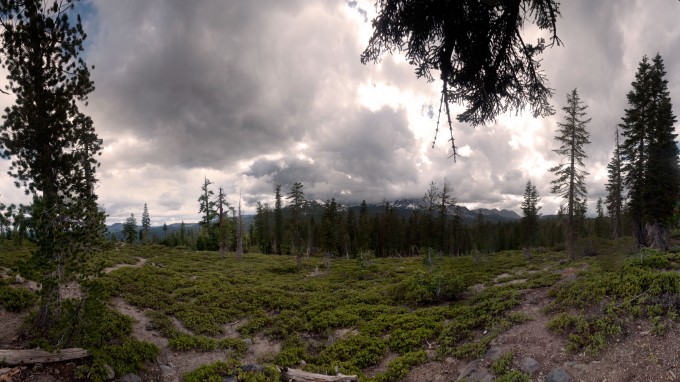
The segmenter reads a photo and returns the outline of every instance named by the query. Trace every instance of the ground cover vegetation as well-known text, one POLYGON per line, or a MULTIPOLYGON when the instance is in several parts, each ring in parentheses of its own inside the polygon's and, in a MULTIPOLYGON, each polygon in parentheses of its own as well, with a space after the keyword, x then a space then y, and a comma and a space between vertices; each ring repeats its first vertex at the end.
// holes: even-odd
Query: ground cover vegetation
MULTIPOLYGON (((487 223, 481 212, 473 223, 463 223, 451 185, 445 179, 440 189, 434 181, 411 214, 401 215, 388 203, 369 213, 367 203, 351 208, 330 199, 323 203, 306 200, 302 182, 274 186, 274 207, 259 202, 254 221, 246 231, 240 209, 229 205, 221 187, 216 195, 204 177, 198 209, 203 216, 199 229, 152 237, 149 207, 144 204, 140 230, 132 212, 124 227, 125 243, 104 241, 104 212, 97 205, 95 168, 102 145, 90 118, 81 111, 94 87, 87 64, 79 57, 86 36, 79 17, 68 18, 77 1, 45 3, 38 0, 0 1, 3 46, 0 50, 14 104, 6 109, 0 132, 0 156, 11 161, 10 176, 34 198, 31 206, 0 206, 0 309, 24 314, 28 323, 20 336, 25 345, 53 349, 75 346, 90 350, 92 357, 78 368, 78 378, 103 381, 111 369, 117 376, 138 369, 157 358, 162 349, 133 337, 133 319, 111 308, 114 297, 145 311, 151 328, 167 339, 167 347, 176 352, 225 351, 225 360, 196 369, 183 377, 188 381, 219 380, 230 375, 245 381, 277 380, 279 367, 299 366, 310 372, 358 374, 363 381, 396 381, 407 375, 415 366, 443 356, 469 360, 483 355, 495 337, 530 318, 517 309, 528 290, 548 288, 550 329, 568 338, 568 351, 600 352, 612 338, 626 335, 635 320, 649 320, 654 335, 662 336, 677 326, 680 258, 674 249, 680 174, 672 108, 662 56, 641 60, 624 114, 608 174, 607 218, 599 200, 596 219, 586 218, 583 145, 588 142, 584 108, 575 89, 568 97, 565 122, 560 124, 557 153, 570 159, 555 168, 554 192, 566 199, 566 207, 552 219, 540 219, 536 186, 527 181, 521 222, 487 223), (265 368, 248 368, 240 362, 256 338, 267 338, 281 346, 257 359, 265 368), (62 293, 67 283, 75 283, 78 294, 62 293), (237 332, 228 336, 226 326, 237 323, 237 332), (116 267, 121 264, 136 264, 140 267, 116 267), (625 228, 632 225, 632 241, 625 228)), ((477 125, 493 119, 499 113, 529 105, 535 115, 551 115, 550 94, 536 57, 548 46, 540 39, 535 46, 524 43, 517 33, 528 14, 539 28, 550 31, 552 44, 560 44, 555 27, 558 5, 553 1, 526 0, 510 5, 487 1, 466 3, 461 12, 444 11, 471 20, 467 33, 449 29, 443 19, 419 11, 412 1, 378 1, 379 15, 362 62, 378 61, 383 52, 404 48, 420 76, 432 80, 430 70, 441 71, 442 100, 450 127, 449 102, 463 102, 467 108, 457 119, 477 125), (527 71, 508 74, 518 64, 527 71)), ((514 369, 513 355, 507 352, 491 365, 498 380, 527 380, 527 376, 514 369)))
MULTIPOLYGON (((277 367, 302 367, 309 372, 358 374, 362 381, 398 381, 416 366, 447 355, 464 360, 482 357, 495 337, 530 318, 517 309, 528 290, 547 287, 550 302, 544 311, 552 317, 548 327, 568 340, 568 351, 595 354, 605 348, 612 339, 626 336, 633 323, 648 319, 655 335, 662 336, 677 326, 680 255, 653 250, 635 251, 634 238, 628 237, 598 243, 598 255, 568 262, 566 252, 535 248, 530 259, 521 250, 453 257, 441 256, 429 248, 420 256, 397 258, 377 258, 368 252, 354 259, 336 258, 329 264, 323 256, 303 256, 300 269, 294 257, 246 253, 239 262, 234 255, 221 256, 219 251, 200 251, 156 245, 116 244, 89 261, 89 265, 100 269, 121 263, 132 264, 147 259, 143 267, 121 267, 82 286, 99 298, 77 308, 83 318, 69 343, 90 349, 95 357, 79 369, 82 376, 95 380, 104 376, 108 364, 119 375, 141 367, 158 356, 158 347, 132 338, 132 319, 113 310, 107 302, 118 297, 144 311, 153 329, 168 340, 168 347, 176 352, 225 351, 224 361, 204 366, 184 376, 186 381, 218 379, 230 375, 249 381, 278 381, 277 367), (240 362, 252 342, 262 337, 282 345, 256 359, 265 368, 251 371, 240 362), (574 277, 565 279, 563 269, 578 269, 574 277), (237 322, 237 331, 227 336, 227 328, 237 322), (369 371, 383 364, 378 373, 369 371)), ((36 308, 37 295, 14 284, 10 276, 0 282, 0 308, 31 313, 36 308)), ((0 254, 0 264, 8 274, 31 275, 30 249, 5 239, 0 254)), ((512 356, 507 354, 494 363, 493 370, 499 380, 531 380, 513 367, 512 356)))

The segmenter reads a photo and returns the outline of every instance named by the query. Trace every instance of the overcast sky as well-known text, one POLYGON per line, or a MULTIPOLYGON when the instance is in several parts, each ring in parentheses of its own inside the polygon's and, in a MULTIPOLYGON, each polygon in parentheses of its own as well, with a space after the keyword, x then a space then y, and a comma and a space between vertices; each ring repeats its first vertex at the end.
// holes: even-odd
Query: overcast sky
MULTIPOLYGON (((84 112, 92 116, 105 148, 100 160, 98 195, 109 216, 108 223, 122 222, 131 212, 139 217, 146 202, 154 224, 199 220, 197 200, 204 175, 224 190, 233 205, 241 192, 245 210, 252 213, 256 201, 272 202, 274 184, 282 184, 285 191, 295 181, 303 182, 307 199, 376 202, 423 195, 432 180, 440 185, 448 179, 460 204, 473 207, 519 210, 525 183, 530 180, 538 186, 544 214, 554 214, 560 202, 549 193, 552 176, 547 170, 561 160, 552 152, 557 121, 562 121, 566 94, 576 87, 588 108, 592 144, 586 146, 590 211, 594 211, 594 201, 605 195, 606 167, 613 149, 614 130, 627 106, 626 96, 643 55, 663 55, 676 116, 680 101, 680 2, 669 0, 570 0, 562 2, 557 34, 565 44, 543 53, 543 67, 555 92, 552 102, 558 112, 554 117, 535 119, 528 114, 499 116, 495 124, 477 127, 456 124, 455 136, 461 158, 453 163, 445 131, 432 149, 435 121, 429 118, 428 105, 438 106, 440 85, 416 79, 413 69, 400 56, 386 56, 380 65, 362 65, 359 58, 371 33, 370 20, 375 14, 373 1, 241 0, 143 0, 87 0, 81 8, 88 37, 85 60, 96 68, 92 72, 96 87, 84 112)), ((3 203, 25 200, 6 174, 0 188, 3 203)), ((536 40, 535 27, 526 30, 528 40, 536 40)))

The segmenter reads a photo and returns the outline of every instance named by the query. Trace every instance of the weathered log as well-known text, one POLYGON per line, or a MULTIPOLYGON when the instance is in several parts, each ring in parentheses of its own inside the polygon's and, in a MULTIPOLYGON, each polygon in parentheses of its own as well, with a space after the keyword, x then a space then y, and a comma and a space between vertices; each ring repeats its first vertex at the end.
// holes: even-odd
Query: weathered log
POLYGON ((83 358, 89 356, 89 354, 87 350, 79 348, 70 348, 66 349, 62 349, 54 354, 41 349, 18 349, 0 350, 0 362, 9 365, 16 365, 42 363, 46 363, 63 361, 83 358))
POLYGON ((5 372, 0 372, 0 382, 4 382, 11 381, 14 376, 22 372, 25 368, 24 366, 20 366, 8 370, 5 372))
POLYGON ((282 379, 287 382, 358 382, 358 376, 354 375, 349 375, 337 374, 336 376, 332 376, 307 372, 297 369, 292 369, 290 368, 283 371, 281 375, 282 379))

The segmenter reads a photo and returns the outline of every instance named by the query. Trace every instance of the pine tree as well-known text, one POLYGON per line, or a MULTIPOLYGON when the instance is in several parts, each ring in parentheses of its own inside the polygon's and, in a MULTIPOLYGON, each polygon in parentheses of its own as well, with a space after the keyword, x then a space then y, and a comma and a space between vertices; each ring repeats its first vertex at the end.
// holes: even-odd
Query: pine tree
POLYGON ((607 213, 610 219, 611 229, 611 236, 615 239, 619 238, 622 234, 622 219, 624 202, 623 199, 623 181, 622 174, 623 168, 621 148, 619 140, 619 133, 617 127, 615 135, 615 148, 608 166, 608 181, 606 185, 607 196, 605 201, 607 209, 607 213))
POLYGON ((560 144, 559 148, 553 151, 566 159, 566 162, 549 169, 558 177, 552 182, 552 192, 563 198, 566 205, 566 223, 567 239, 566 247, 570 258, 575 258, 575 251, 574 247, 578 232, 575 221, 578 205, 584 202, 587 192, 584 178, 589 174, 583 169, 584 165, 583 160, 587 157, 583 149, 584 145, 590 143, 589 134, 585 129, 591 118, 585 119, 587 106, 581 101, 576 88, 571 93, 567 94, 567 105, 563 109, 566 114, 564 123, 558 123, 558 134, 555 138, 560 144))
POLYGON ((274 254, 281 254, 281 246, 283 242, 283 219, 282 202, 281 185, 277 184, 275 187, 275 198, 274 221, 274 254))
POLYGON ((624 162, 625 184, 628 189, 628 207, 638 245, 655 247, 664 250, 668 249, 669 231, 671 217, 680 189, 680 171, 678 167, 678 149, 675 140, 674 124, 676 120, 672 107, 664 65, 661 57, 658 53, 650 64, 646 56, 642 59, 632 84, 633 88, 627 95, 630 108, 626 109, 620 125, 623 131, 624 140, 622 150, 624 162))
POLYGON ((421 216, 424 221, 422 225, 424 229, 422 245, 426 247, 433 247, 437 242, 435 238, 435 217, 437 213, 440 195, 440 191, 434 180, 430 184, 428 189, 422 198, 419 207, 421 214, 421 216))
POLYGON ((596 205, 595 233, 599 237, 603 237, 605 230, 605 224, 604 203, 602 198, 598 198, 596 205))
POLYGON ((287 196, 287 198, 290 202, 291 219, 292 241, 293 253, 301 252, 302 218, 303 209, 306 201, 303 190, 303 185, 299 182, 295 182, 287 196))
POLYGON ((227 250, 228 250, 227 245, 228 231, 228 225, 225 218, 225 209, 229 209, 229 204, 226 200, 226 195, 225 195, 222 187, 220 187, 218 193, 217 199, 215 203, 217 209, 218 217, 218 232, 219 250, 220 256, 224 256, 227 250))
POLYGON ((271 247, 270 226, 270 206, 266 203, 257 202, 256 207, 256 214, 252 226, 254 226, 254 238, 259 246, 262 253, 269 253, 271 247))
POLYGON ((321 242, 323 250, 327 253, 333 254, 333 253, 337 254, 339 242, 338 236, 339 220, 337 203, 333 197, 330 201, 326 200, 324 207, 324 212, 322 218, 322 240, 321 242))
POLYGON ((82 276, 81 260, 99 248, 104 239, 104 213, 98 206, 94 188, 97 157, 102 152, 102 142, 95 132, 92 119, 80 111, 81 106, 87 105, 87 97, 94 89, 89 70, 81 55, 86 36, 79 18, 70 18, 69 14, 76 1, 44 2, 40 0, 20 0, 0 2, 0 24, 2 28, 2 43, 0 49, 2 65, 8 72, 6 90, 13 94, 14 104, 6 109, 0 129, 0 156, 11 161, 9 172, 18 188, 22 186, 33 196, 33 229, 38 248, 32 255, 44 268, 37 271, 42 274, 39 312, 35 316, 35 324, 45 335, 49 335, 49 329, 61 321, 61 300, 58 292, 59 286, 73 278, 82 276))
POLYGON ((133 213, 128 217, 123 225, 123 233, 125 240, 129 243, 133 243, 137 234, 137 223, 133 213))
POLYGON ((149 239, 151 223, 147 205, 145 202, 143 209, 142 217, 141 221, 142 227, 142 242, 146 243, 149 239))
POLYGON ((445 179, 442 189, 439 195, 438 217, 440 241, 440 251, 443 252, 447 250, 447 241, 448 237, 447 233, 448 219, 449 214, 454 207, 455 209, 456 198, 452 196, 453 190, 449 182, 445 179))
POLYGON ((358 243, 359 251, 368 251, 371 247, 371 227, 370 220, 368 214, 368 207, 366 201, 362 200, 359 209, 358 236, 358 243))
POLYGON ((236 229, 237 240, 236 251, 236 256, 239 261, 242 259, 243 251, 243 226, 242 219, 241 200, 241 196, 239 193, 238 215, 238 219, 236 229))
POLYGON ((210 227, 210 223, 216 214, 215 207, 215 201, 212 200, 212 196, 214 196, 214 192, 208 187, 213 183, 206 177, 204 177, 204 182, 201 187, 201 194, 198 199, 199 205, 199 213, 203 213, 202 225, 203 225, 207 233, 210 227))
POLYGON ((523 215, 521 219, 521 223, 523 230, 524 243, 525 253, 530 257, 530 246, 534 243, 540 215, 538 211, 542 208, 537 205, 540 201, 538 192, 535 186, 529 180, 525 186, 524 199, 521 207, 523 215))

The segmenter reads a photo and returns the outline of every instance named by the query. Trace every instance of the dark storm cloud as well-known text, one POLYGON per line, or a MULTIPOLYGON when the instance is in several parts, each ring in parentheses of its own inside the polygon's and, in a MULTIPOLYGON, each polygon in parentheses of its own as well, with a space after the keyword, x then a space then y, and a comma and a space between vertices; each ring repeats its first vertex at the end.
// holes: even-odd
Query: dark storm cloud
POLYGON ((99 90, 92 99, 93 105, 116 131, 129 131, 148 144, 148 152, 131 153, 125 158, 131 161, 153 162, 185 166, 218 168, 234 160, 247 158, 258 152, 274 152, 300 139, 310 127, 308 113, 321 89, 319 79, 353 76, 361 66, 353 42, 351 30, 343 31, 332 17, 332 10, 317 6, 314 14, 305 13, 299 2, 224 2, 145 1, 141 2, 97 2, 103 24, 92 48, 90 61, 96 65, 95 78, 99 90), (347 63, 337 63, 337 56, 347 57, 347 63))
POLYGON ((366 44, 359 36, 365 10, 372 11, 372 1, 270 1, 92 0, 91 25, 87 62, 96 66, 93 73, 97 88, 88 109, 108 148, 102 158, 102 202, 124 219, 127 208, 138 211, 147 200, 156 215, 188 216, 195 213, 197 193, 204 174, 228 191, 233 203, 241 190, 246 208, 253 208, 256 202, 273 200, 273 185, 303 182, 307 198, 352 201, 422 197, 430 180, 441 184, 447 178, 461 203, 484 203, 489 207, 518 209, 526 181, 531 180, 539 189, 547 213, 552 213, 558 203, 550 196, 551 166, 560 162, 552 151, 557 122, 563 120, 566 94, 575 87, 588 107, 592 143, 587 147, 591 212, 597 197, 604 194, 602 174, 613 148, 613 132, 627 106, 625 96, 643 55, 663 54, 676 113, 680 99, 680 28, 676 21, 680 3, 666 0, 562 1, 558 32, 565 45, 544 52, 542 66, 556 94, 552 100, 558 114, 537 121, 525 113, 518 117, 500 116, 495 123, 475 128, 456 124, 455 138, 463 156, 455 163, 448 156, 447 131, 441 132, 434 149, 429 148, 436 120, 428 105, 437 113, 439 90, 414 75, 414 68, 402 60, 385 57, 380 65, 360 65, 359 57, 366 44), (359 86, 389 87, 402 92, 393 99, 368 99, 378 106, 361 103, 359 86), (413 121, 413 115, 430 116, 429 122, 413 121))

